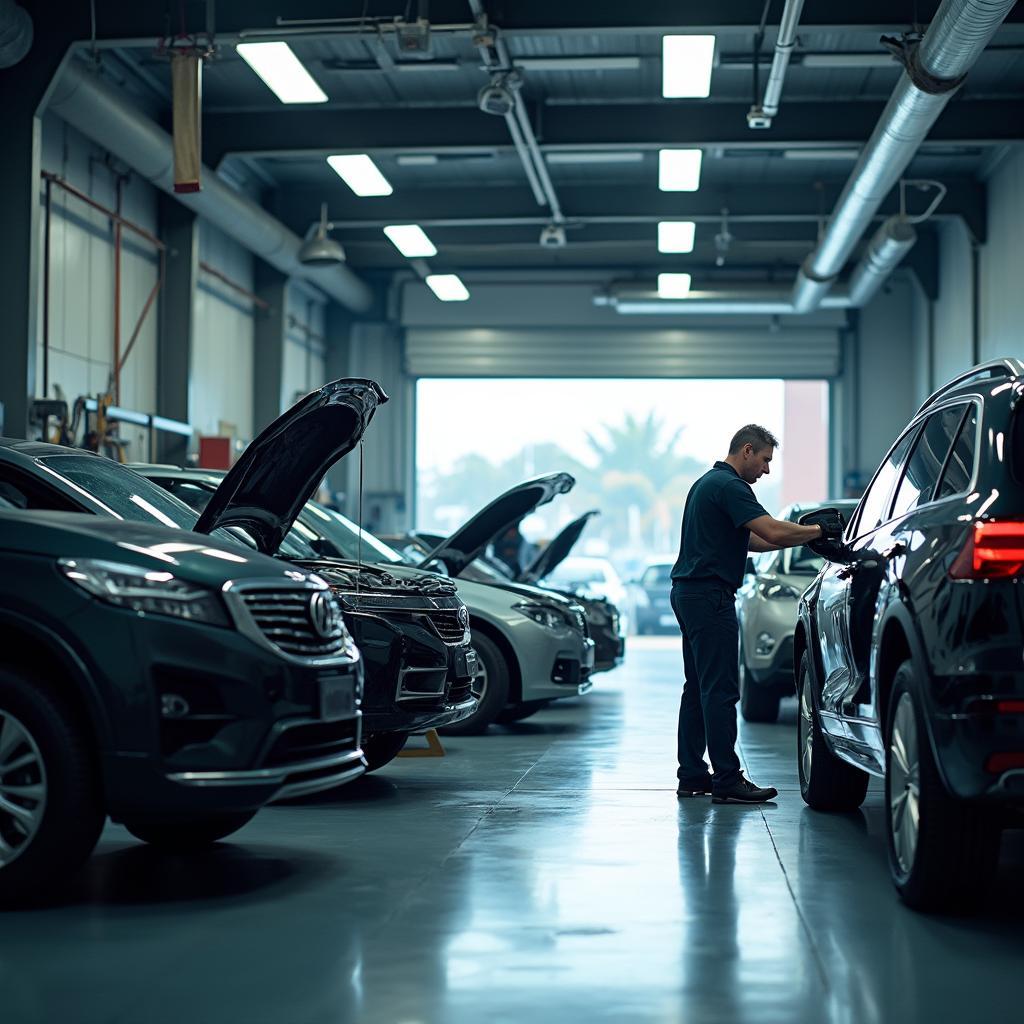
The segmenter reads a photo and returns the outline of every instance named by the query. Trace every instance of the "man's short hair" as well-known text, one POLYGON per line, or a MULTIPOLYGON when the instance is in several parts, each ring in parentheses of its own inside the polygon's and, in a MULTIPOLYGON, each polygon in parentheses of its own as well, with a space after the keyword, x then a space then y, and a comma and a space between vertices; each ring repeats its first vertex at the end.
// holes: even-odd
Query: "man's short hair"
POLYGON ((737 454, 747 443, 751 444, 755 452, 769 447, 774 448, 779 447, 779 442, 775 436, 765 428, 756 424, 749 424, 740 428, 733 437, 730 443, 729 455, 737 454))

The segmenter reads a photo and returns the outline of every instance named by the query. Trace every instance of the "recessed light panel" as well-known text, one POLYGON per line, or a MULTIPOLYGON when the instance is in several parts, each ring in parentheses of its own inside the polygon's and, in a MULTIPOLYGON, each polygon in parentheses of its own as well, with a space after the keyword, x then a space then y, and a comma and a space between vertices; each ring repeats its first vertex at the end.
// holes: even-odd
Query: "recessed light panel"
POLYGON ((664 253, 688 253, 693 251, 695 234, 695 223, 687 221, 664 221, 658 223, 658 251, 664 253))
POLYGON ((658 294, 660 298, 679 299, 689 296, 691 284, 691 275, 687 273, 658 273, 658 294))
POLYGON ((362 197, 391 195, 394 189, 367 154, 351 154, 328 156, 327 161, 334 171, 340 176, 356 195, 362 197))
POLYGON ((293 52, 286 42, 262 42, 258 43, 241 43, 236 46, 236 51, 283 103, 325 103, 328 98, 293 52))
POLYGON ((458 276, 454 274, 434 274, 426 276, 425 282, 440 301, 463 301, 468 300, 470 296, 467 288, 458 276))
POLYGON ((383 231, 403 256, 410 258, 422 258, 435 256, 438 251, 421 227, 414 224, 405 225, 391 225, 384 227, 383 231))
POLYGON ((659 189, 663 191, 697 191, 699 187, 702 158, 702 149, 661 149, 659 153, 659 189))
POLYGON ((715 35, 665 35, 663 39, 663 96, 667 98, 703 98, 709 96, 715 44, 715 35))

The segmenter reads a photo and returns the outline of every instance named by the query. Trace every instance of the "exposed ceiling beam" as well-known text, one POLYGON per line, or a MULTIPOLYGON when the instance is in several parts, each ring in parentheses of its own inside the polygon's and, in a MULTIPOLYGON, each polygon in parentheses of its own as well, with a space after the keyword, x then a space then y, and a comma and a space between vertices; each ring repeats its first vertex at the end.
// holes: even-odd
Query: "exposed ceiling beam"
MULTIPOLYGON (((316 218, 322 202, 327 202, 330 219, 357 229, 381 227, 386 224, 414 222, 426 226, 494 227, 545 224, 549 218, 525 186, 494 189, 463 187, 396 191, 390 196, 359 200, 345 185, 328 181, 324 186, 290 186, 273 193, 271 211, 299 234, 316 218)), ((728 189, 705 187, 693 194, 659 192, 656 187, 562 186, 559 193, 569 223, 625 223, 652 224, 661 219, 690 219, 702 224, 719 224, 723 207, 727 207, 731 222, 777 224, 800 222, 814 225, 834 207, 842 183, 834 183, 817 189, 809 185, 779 185, 766 190, 746 186, 728 189)), ((940 219, 961 217, 979 242, 986 238, 986 188, 973 180, 947 179, 948 191, 935 216, 940 219)), ((898 211, 895 192, 880 207, 879 219, 898 211)))
MULTIPOLYGON (((840 147, 861 145, 870 135, 885 104, 879 102, 843 102, 841 117, 834 102, 785 103, 770 131, 752 132, 746 126, 747 103, 684 103, 548 105, 530 112, 543 146, 585 149, 615 149, 680 145, 704 147, 749 148, 840 147)), ((365 109, 277 108, 204 114, 204 156, 214 166, 226 155, 311 154, 385 149, 424 148, 439 152, 449 147, 508 147, 507 129, 501 119, 486 115, 473 107, 397 107, 365 109)), ((1020 141, 1024 136, 1019 101, 951 102, 929 135, 929 144, 978 146, 1020 141)))
MULTIPOLYGON (((574 32, 589 33, 622 32, 754 32, 761 21, 764 0, 687 0, 650 0, 626 5, 619 0, 590 0, 586 3, 553 3, 548 0, 488 0, 485 6, 491 21, 510 33, 536 34, 574 32)), ((329 31, 333 28, 357 29, 360 19, 389 21, 406 16, 408 0, 377 0, 371 5, 359 0, 217 0, 215 26, 219 40, 230 41, 247 32, 329 31)), ((206 3, 167 4, 167 0, 105 0, 97 5, 96 40, 99 45, 151 45, 158 36, 179 31, 179 10, 183 11, 187 32, 204 32, 206 25, 206 3)), ((801 19, 801 32, 828 31, 902 32, 917 20, 927 24, 938 5, 937 0, 859 0, 855 3, 838 3, 833 0, 807 0, 801 19)), ((61 25, 68 38, 86 42, 90 36, 89 4, 62 5, 61 25)), ((431 0, 429 11, 433 25, 464 24, 472 21, 466 0, 431 0)), ((22 0, 39 25, 52 25, 52 4, 41 0, 22 0)), ((1024 10, 1020 4, 1010 14, 1000 36, 1016 34, 1014 26, 1024 25, 1024 10)))

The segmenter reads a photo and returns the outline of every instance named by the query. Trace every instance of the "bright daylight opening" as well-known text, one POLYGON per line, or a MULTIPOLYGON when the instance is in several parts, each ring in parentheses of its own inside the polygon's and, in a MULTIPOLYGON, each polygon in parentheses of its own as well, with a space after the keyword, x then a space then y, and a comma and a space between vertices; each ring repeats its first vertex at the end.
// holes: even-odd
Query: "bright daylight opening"
POLYGON ((522 481, 548 472, 569 471, 577 480, 574 490, 542 507, 522 525, 529 542, 542 545, 571 520, 594 508, 602 512, 587 528, 574 554, 604 556, 627 578, 652 556, 675 552, 683 503, 690 485, 716 460, 726 456, 731 435, 745 423, 761 423, 779 438, 781 445, 773 460, 770 474, 755 485, 755 494, 772 515, 791 502, 813 502, 828 499, 828 384, 824 381, 743 380, 423 379, 417 383, 417 528, 448 533, 498 494, 522 481))

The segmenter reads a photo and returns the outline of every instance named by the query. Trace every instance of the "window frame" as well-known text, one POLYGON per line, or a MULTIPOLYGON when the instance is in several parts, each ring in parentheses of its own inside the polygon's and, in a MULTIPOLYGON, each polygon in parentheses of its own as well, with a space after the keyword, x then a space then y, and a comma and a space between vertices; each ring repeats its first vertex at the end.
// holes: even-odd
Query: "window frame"
POLYGON ((897 449, 909 435, 919 433, 928 413, 914 419, 890 447, 879 464, 864 492, 844 536, 846 542, 852 542, 879 528, 889 522, 888 512, 891 510, 898 483, 902 480, 903 471, 917 443, 917 436, 913 437, 906 456, 900 466, 888 496, 889 500, 885 507, 885 518, 881 519, 868 530, 863 533, 860 531, 864 505, 864 499, 874 485, 880 473, 897 449))
POLYGON ((960 498, 971 493, 975 487, 979 464, 979 457, 980 449, 979 436, 982 429, 984 409, 982 403, 973 399, 969 399, 952 445, 940 472, 936 485, 936 492, 943 481, 954 450, 960 438, 968 417, 973 409, 976 414, 974 433, 971 470, 966 485, 962 490, 933 499, 936 504, 950 500, 960 498))

